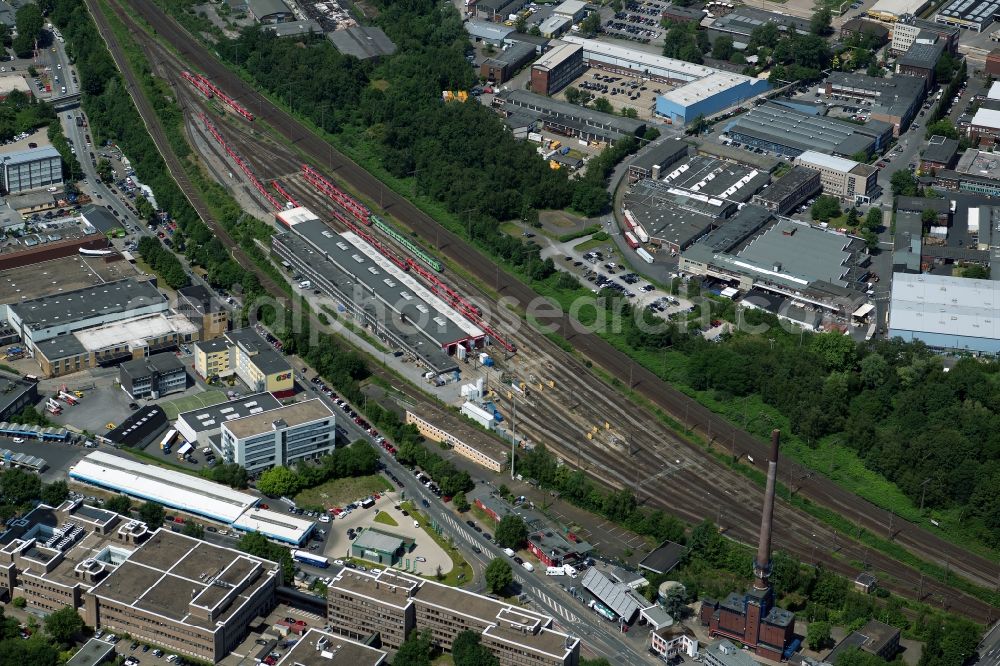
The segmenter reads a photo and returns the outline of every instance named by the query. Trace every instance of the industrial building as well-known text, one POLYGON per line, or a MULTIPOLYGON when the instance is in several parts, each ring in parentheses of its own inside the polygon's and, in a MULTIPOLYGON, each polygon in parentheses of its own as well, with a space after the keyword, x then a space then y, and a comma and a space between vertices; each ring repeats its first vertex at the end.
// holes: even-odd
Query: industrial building
POLYGON ((422 436, 430 441, 447 444, 457 453, 488 469, 498 473, 508 466, 508 451, 498 443, 471 432, 469 439, 476 435, 476 442, 471 442, 466 439, 458 437, 454 432, 447 430, 408 410, 405 415, 405 423, 414 425, 422 436))
POLYGON ((793 31, 799 35, 810 35, 810 21, 790 14, 772 12, 749 6, 735 6, 732 11, 715 19, 708 27, 708 37, 713 44, 720 36, 729 36, 733 41, 734 47, 739 50, 744 50, 749 43, 751 34, 756 27, 770 23, 776 25, 779 31, 783 33, 789 33, 793 31))
POLYGON ((879 0, 867 10, 867 14, 872 18, 888 23, 895 23, 901 20, 908 15, 917 16, 930 4, 930 0, 879 0))
POLYGON ((169 315, 157 313, 105 324, 50 338, 36 344, 33 354, 45 376, 61 376, 89 368, 114 366, 124 361, 142 358, 159 351, 176 349, 179 345, 195 341, 198 328, 182 315, 169 315))
POLYGON ((157 399, 168 394, 186 390, 188 377, 183 364, 174 353, 163 352, 121 363, 119 367, 119 381, 123 391, 133 400, 146 398, 157 399))
POLYGON ((659 575, 663 575, 668 573, 684 560, 690 550, 681 544, 669 540, 664 542, 654 550, 647 555, 638 563, 638 567, 659 575))
POLYGON ((456 369, 455 357, 483 346, 487 339, 484 331, 353 232, 337 233, 303 207, 281 212, 278 217, 290 230, 272 237, 272 251, 281 259, 288 262, 318 289, 335 300, 366 328, 370 328, 377 336, 417 357, 436 374, 456 369))
POLYGON ((698 155, 674 167, 671 171, 659 180, 646 180, 638 182, 625 194, 624 205, 652 241, 674 252, 684 250, 710 230, 720 225, 739 209, 739 205, 748 201, 770 181, 768 172, 706 156, 698 155))
POLYGON ((589 141, 611 143, 626 137, 641 136, 647 126, 645 122, 609 113, 605 113, 521 90, 503 90, 494 97, 494 106, 506 115, 518 114, 530 117, 553 132, 589 141))
POLYGON ((893 247, 892 264, 894 273, 921 273, 923 224, 920 214, 903 211, 896 214, 893 247))
POLYGON ((754 583, 745 594, 732 593, 723 601, 703 599, 700 612, 701 625, 709 627, 709 636, 719 636, 735 640, 761 656, 774 661, 782 661, 793 649, 794 613, 775 606, 773 587, 769 580, 772 568, 772 548, 773 510, 778 461, 779 431, 773 430, 758 547, 753 563, 754 583))
POLYGON ((890 46, 890 50, 897 55, 904 53, 917 41, 924 43, 935 43, 940 42, 945 45, 945 50, 952 54, 956 53, 961 30, 957 27, 925 20, 910 14, 893 24, 890 46))
POLYGON ((925 43, 918 40, 902 55, 897 59, 896 68, 896 73, 922 78, 925 83, 926 90, 933 88, 936 80, 936 67, 946 47, 943 42, 925 43))
POLYGON ((819 171, 824 194, 830 195, 855 205, 869 203, 879 195, 880 187, 877 182, 878 169, 874 166, 848 159, 814 151, 805 151, 795 158, 794 164, 819 171))
POLYGON ((573 23, 577 23, 585 18, 587 14, 587 3, 583 0, 564 0, 554 8, 553 14, 570 18, 573 23))
POLYGON ((26 407, 35 405, 39 402, 38 386, 37 382, 24 379, 0 370, 0 422, 13 421, 26 407))
POLYGON ((771 86, 766 80, 728 72, 718 71, 702 78, 656 96, 656 114, 674 124, 684 125, 701 116, 706 117, 731 107, 740 105, 769 90, 771 86))
POLYGON ((906 341, 920 340, 933 349, 958 350, 993 355, 1000 353, 1000 282, 991 280, 963 278, 942 275, 897 273, 893 277, 889 315, 889 337, 899 337, 906 341))
POLYGON ((169 422, 163 409, 157 404, 141 407, 135 411, 113 429, 102 437, 118 448, 125 447, 143 450, 151 443, 158 442, 169 426, 169 422))
POLYGON ((333 451, 336 443, 335 415, 320 399, 312 399, 236 419, 224 418, 221 430, 221 444, 218 448, 225 462, 239 464, 252 474, 276 466, 292 466, 307 460, 314 460, 333 451))
POLYGON ((176 289, 177 296, 176 311, 185 316, 198 327, 198 340, 210 340, 221 336, 228 330, 229 318, 229 311, 221 299, 215 296, 205 287, 201 285, 192 285, 176 289))
POLYGON ((51 146, 44 146, 38 148, 2 154, 0 160, 2 181, 0 184, 5 194, 14 194, 63 184, 61 157, 56 149, 51 146))
POLYGON ((527 538, 528 550, 547 566, 561 566, 585 559, 592 552, 593 548, 589 543, 577 539, 571 540, 559 532, 549 528, 545 528, 530 533, 527 538))
POLYGON ((690 145, 679 138, 674 141, 664 141, 655 143, 640 151, 638 155, 629 162, 628 169, 629 182, 634 183, 641 180, 648 179, 659 180, 669 169, 673 165, 688 156, 690 145))
POLYGON ((332 31, 327 35, 338 51, 345 55, 350 55, 362 60, 391 55, 396 52, 396 46, 380 28, 373 26, 353 26, 345 29, 332 31))
POLYGON ((578 37, 574 35, 565 35, 562 41, 583 46, 583 59, 588 65, 621 74, 637 77, 643 77, 658 81, 676 84, 681 84, 702 79, 721 70, 705 66, 665 57, 606 42, 578 37))
POLYGON ((953 26, 978 33, 990 27, 995 21, 1000 10, 1000 3, 996 0, 953 0, 940 8, 934 19, 937 23, 953 26))
POLYGON ((730 283, 745 293, 755 288, 841 314, 851 314, 867 300, 865 295, 870 259, 862 239, 815 227, 788 219, 774 220, 767 212, 754 206, 746 206, 728 222, 710 233, 681 254, 680 271, 699 276, 711 276, 730 283))
POLYGON ((580 639, 552 629, 552 618, 502 601, 387 569, 375 573, 343 569, 328 586, 328 620, 334 632, 355 640, 365 640, 377 632, 382 646, 397 649, 413 631, 430 631, 433 644, 448 652, 459 632, 469 630, 480 633, 481 644, 491 651, 501 666, 576 666, 579 662, 580 639))
POLYGON ((516 33, 515 28, 489 21, 475 20, 469 20, 464 23, 465 30, 469 33, 471 39, 475 44, 480 42, 498 47, 504 44, 504 40, 512 33, 516 33))
POLYGON ((569 31, 573 24, 571 17, 554 14, 543 20, 539 25, 539 31, 542 36, 547 38, 554 39, 559 37, 569 31))
POLYGON ((935 134, 927 142, 926 146, 920 156, 919 168, 922 173, 932 173, 938 170, 951 169, 955 166, 959 148, 959 141, 935 134))
POLYGON ((277 590, 282 580, 280 565, 232 549, 220 547, 162 528, 152 531, 142 522, 69 499, 58 507, 39 505, 21 519, 9 524, 0 537, 0 577, 12 596, 23 597, 32 611, 47 614, 67 606, 78 611, 88 626, 159 646, 178 654, 216 663, 244 641, 255 618, 266 615, 277 606, 277 590))
POLYGON ((532 65, 530 77, 531 91, 541 95, 551 95, 557 93, 582 74, 586 68, 583 61, 583 48, 579 45, 558 42, 532 65))
POLYGON ((287 514, 259 508, 257 497, 199 477, 103 452, 97 451, 86 456, 69 469, 69 477, 73 480, 143 500, 156 502, 170 508, 227 525, 240 532, 259 532, 270 539, 288 544, 299 545, 306 541, 315 526, 313 522, 287 514))
MULTIPOLYGON (((386 566, 396 566, 415 543, 413 539, 392 534, 384 530, 371 527, 363 529, 350 545, 351 556, 355 558, 365 560, 386 566)), ((408 560, 405 568, 410 568, 408 560)))
POLYGON ((853 648, 891 662, 900 650, 900 629, 874 619, 873 619, 867 622, 861 629, 851 632, 834 647, 824 660, 835 665, 839 656, 853 648))
POLYGON ((593 566, 588 568, 581 578, 581 586, 591 594, 598 604, 593 608, 603 615, 620 623, 631 625, 637 621, 640 617, 655 630, 670 625, 673 621, 658 604, 649 602, 645 597, 627 584, 615 579, 597 567, 593 566), (604 608, 613 615, 601 612, 604 608))
POLYGON ((14 303, 7 306, 7 321, 18 333, 31 354, 38 343, 79 330, 100 326, 148 314, 165 313, 168 308, 167 299, 158 291, 153 283, 134 279, 127 279, 14 303))
POLYGON ((296 37, 313 34, 317 35, 321 35, 325 32, 318 21, 311 19, 304 20, 292 20, 283 22, 264 25, 264 30, 275 35, 280 38, 287 37, 296 37))
POLYGON ((988 148, 995 144, 1000 133, 1000 111, 984 108, 979 108, 973 117, 968 128, 969 136, 972 141, 978 141, 980 146, 988 148))
POLYGON ((989 76, 996 76, 1000 75, 1000 49, 993 49, 987 54, 984 69, 985 73, 989 76))
POLYGON ((274 666, 382 666, 386 663, 387 653, 383 651, 359 642, 348 640, 342 636, 336 636, 318 629, 309 629, 281 658, 274 666))
POLYGON ((518 12, 527 4, 526 0, 478 0, 475 5, 476 17, 482 19, 498 23, 502 23, 508 19, 509 15, 518 12))
POLYGON ((294 395, 294 376, 292 368, 287 358, 261 337, 253 328, 246 327, 224 333, 223 337, 205 341, 200 341, 194 345, 194 369, 204 379, 227 377, 234 374, 253 392, 266 392, 282 398, 294 395))
POLYGON ((484 60, 480 67, 480 76, 486 80, 498 84, 504 83, 514 76, 516 72, 533 60, 536 54, 534 45, 519 42, 509 47, 505 48, 495 55, 484 60))
POLYGON ((200 448, 211 445, 217 450, 221 450, 222 425, 228 420, 239 419, 258 414, 279 409, 282 405, 271 393, 263 392, 180 413, 177 417, 174 426, 182 438, 200 448))
POLYGON ((728 122, 723 130, 732 142, 763 149, 776 154, 795 157, 808 149, 849 158, 858 154, 870 155, 884 150, 892 140, 893 126, 875 119, 861 126, 844 120, 817 116, 785 106, 768 102, 728 122))
POLYGON ((796 165, 783 176, 753 197, 751 202, 777 215, 785 215, 819 193, 822 188, 819 171, 800 165, 796 165))
POLYGON ((281 0, 247 0, 248 10, 252 18, 262 24, 274 24, 294 20, 294 14, 286 4, 281 0))
POLYGON ((867 104, 871 119, 886 122, 893 126, 893 135, 898 136, 907 129, 919 112, 925 96, 926 84, 924 77, 901 75, 890 78, 874 77, 859 73, 850 73, 833 71, 819 87, 824 89, 827 97, 832 96, 838 100, 845 98, 867 104))
POLYGON ((702 661, 708 666, 760 666, 760 664, 731 641, 724 638, 707 645, 699 654, 702 661))
POLYGON ((948 189, 991 196, 1000 196, 1000 158, 992 152, 982 151, 970 148, 962 154, 953 170, 943 169, 937 171, 936 178, 938 184, 948 189))

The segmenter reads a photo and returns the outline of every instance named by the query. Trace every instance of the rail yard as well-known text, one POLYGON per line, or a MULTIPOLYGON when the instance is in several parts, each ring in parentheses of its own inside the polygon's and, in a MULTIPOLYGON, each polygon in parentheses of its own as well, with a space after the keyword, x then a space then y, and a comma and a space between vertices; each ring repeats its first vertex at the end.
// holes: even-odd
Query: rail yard
MULTIPOLYGON (((288 202, 309 208, 336 232, 364 231, 386 255, 402 261, 426 286, 475 321, 475 302, 495 304, 494 297, 453 273, 440 275, 435 256, 393 230, 383 211, 375 214, 344 190, 352 190, 390 210, 397 221, 436 246, 437 251, 501 295, 525 305, 535 296, 527 286, 491 266, 489 261, 461 239, 442 228, 399 195, 384 190, 375 178, 339 154, 232 74, 150 2, 111 2, 121 20, 134 31, 140 31, 126 5, 150 23, 158 34, 205 74, 193 75, 168 48, 151 39, 140 40, 158 74, 170 82, 187 113, 187 131, 207 150, 206 159, 235 174, 231 181, 216 171, 222 182, 256 199, 262 213, 273 215, 288 202), (262 122, 281 135, 294 150, 252 125, 262 122), (323 173, 333 173, 347 185, 342 190, 323 173), (213 104, 220 92, 234 103, 213 104)), ((543 442, 569 465, 580 467, 610 486, 634 489, 639 500, 690 521, 716 520, 732 538, 751 544, 755 539, 762 488, 671 431, 654 416, 607 386, 581 363, 503 307, 491 307, 495 321, 480 322, 508 354, 503 367, 530 389, 526 397, 498 391, 494 398, 508 406, 517 399, 517 429, 535 442, 543 442)), ((777 503, 775 545, 806 562, 816 562, 851 577, 857 574, 856 562, 864 563, 888 589, 960 612, 980 622, 995 617, 996 609, 986 602, 938 582, 835 531, 787 502, 777 503)), ((885 538, 892 525, 897 544, 982 586, 996 585, 998 566, 867 503, 828 480, 785 460, 786 486, 817 503, 837 511, 857 525, 885 538)), ((579 352, 705 438, 763 463, 767 447, 658 379, 593 334, 574 331, 565 315, 548 320, 579 352)), ((254 267, 192 193, 192 204, 246 268, 254 267)), ((183 190, 193 192, 176 160, 164 155, 183 190)), ((404 390, 412 400, 427 404, 433 400, 414 386, 404 390)), ((272 293, 282 294, 281 288, 258 269, 261 282, 272 293)), ((114 52, 119 49, 106 25, 100 27, 114 52)), ((139 105, 145 119, 153 109, 139 105)))

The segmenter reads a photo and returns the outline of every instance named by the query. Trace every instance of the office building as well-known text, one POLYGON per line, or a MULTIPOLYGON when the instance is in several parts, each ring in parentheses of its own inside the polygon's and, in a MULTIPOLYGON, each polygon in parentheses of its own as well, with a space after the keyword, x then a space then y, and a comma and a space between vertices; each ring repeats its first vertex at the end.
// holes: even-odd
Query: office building
POLYGON ((239 464, 252 473, 275 466, 292 466, 303 461, 316 459, 333 451, 335 447, 335 418, 333 412, 318 398, 277 408, 241 418, 225 420, 221 429, 221 446, 220 451, 225 462, 239 464))
POLYGON ((952 26, 978 33, 990 27, 996 20, 1000 7, 1000 3, 995 0, 952 0, 940 8, 934 19, 936 23, 952 26))
POLYGON ((552 629, 552 618, 471 592, 389 570, 366 572, 343 569, 328 586, 328 620, 334 632, 356 640, 364 640, 378 632, 383 646, 396 649, 412 631, 430 631, 434 644, 449 652, 456 636, 467 629, 481 634, 481 644, 492 652, 502 666, 575 666, 579 661, 580 640, 552 629))
MULTIPOLYGON (((327 633, 318 629, 309 629, 277 662, 274 666, 381 666, 386 663, 387 653, 359 642, 348 640, 342 636, 327 633)), ((265 646, 269 652, 271 647, 265 646)))
POLYGON ((785 215, 819 193, 822 189, 819 171, 805 166, 796 165, 783 176, 772 183, 753 197, 752 203, 765 209, 776 215, 785 215))
POLYGON ((824 194, 831 195, 851 204, 866 204, 878 196, 880 188, 877 182, 878 169, 874 166, 835 156, 814 151, 805 151, 794 159, 795 164, 819 171, 824 194))
POLYGON ((40 505, 0 534, 0 576, 11 594, 25 598, 28 608, 44 614, 69 606, 81 613, 87 625, 165 648, 179 654, 216 663, 244 640, 254 618, 268 614, 277 604, 276 590, 281 583, 281 569, 277 564, 161 528, 154 531, 141 522, 70 500, 57 507, 40 505))
POLYGON ((583 48, 579 45, 558 42, 553 48, 544 54, 532 65, 530 77, 531 91, 541 95, 552 95, 560 91, 584 72, 586 68, 583 61, 583 48))
POLYGON ((228 330, 229 318, 229 312, 222 300, 212 295, 208 289, 201 285, 191 285, 177 290, 177 298, 176 311, 184 315, 198 327, 198 340, 212 340, 222 335, 228 330))
POLYGON ((669 172, 671 166, 688 156, 689 144, 679 139, 675 141, 664 141, 650 146, 640 152, 628 165, 628 175, 630 184, 641 180, 648 179, 659 180, 665 173, 669 172))
POLYGON ((692 659, 699 654, 699 644, 697 639, 691 631, 685 627, 677 625, 671 625, 650 631, 649 650, 663 660, 668 661, 677 657, 692 659))
POLYGON ((793 31, 799 35, 806 35, 810 34, 809 20, 788 14, 772 12, 749 6, 737 6, 727 14, 718 17, 708 26, 708 37, 712 43, 720 36, 727 36, 732 38, 735 47, 740 50, 745 49, 750 40, 751 34, 756 27, 768 23, 775 24, 781 33, 789 33, 793 31))
POLYGON ((136 410, 112 430, 107 433, 103 438, 118 448, 126 447, 142 450, 151 444, 158 443, 169 426, 169 422, 163 409, 158 405, 147 405, 136 410))
POLYGON ((910 14, 905 16, 899 21, 892 25, 892 32, 890 50, 897 55, 904 53, 916 42, 929 43, 943 42, 947 51, 953 54, 957 52, 959 37, 961 32, 959 28, 918 18, 910 14))
POLYGON ((227 420, 239 419, 265 412, 279 409, 282 405, 272 394, 265 392, 229 400, 178 414, 174 427, 185 440, 201 448, 210 445, 221 451, 222 426, 227 420))
POLYGON ((1000 282, 991 280, 960 278, 940 275, 896 273, 893 278, 889 315, 889 337, 899 337, 906 341, 921 340, 931 348, 945 350, 957 350, 992 355, 1000 353, 1000 282))
POLYGON ((264 24, 275 24, 294 20, 295 16, 288 6, 281 0, 247 0, 247 4, 250 15, 259 23, 264 24))
POLYGON ((247 327, 224 333, 222 337, 198 342, 194 347, 194 369, 203 379, 224 378, 234 374, 254 393, 271 393, 281 398, 294 395, 294 377, 291 365, 284 356, 258 334, 254 329, 247 327))
POLYGON ((972 141, 978 141, 980 146, 988 148, 995 144, 1000 133, 1000 111, 993 110, 985 108, 979 108, 976 112, 971 121, 968 130, 969 136, 972 141))
POLYGON ((14 303, 7 306, 8 323, 17 331, 29 352, 33 352, 36 344, 68 333, 121 321, 147 314, 164 313, 168 308, 167 300, 152 283, 131 278, 14 303))
POLYGON ((852 632, 838 643, 824 659, 829 663, 836 664, 838 656, 852 649, 856 649, 888 661, 892 660, 899 651, 900 647, 900 629, 873 619, 867 622, 861 629, 852 632))
POLYGON ((656 114, 674 124, 684 125, 691 122, 700 116, 707 117, 731 107, 737 106, 745 103, 770 89, 770 84, 765 80, 734 73, 720 71, 668 91, 656 97, 656 114))
POLYGON ((782 105, 768 102, 728 122, 724 128, 725 135, 733 142, 757 148, 780 155, 794 157, 809 149, 848 158, 861 154, 870 155, 885 149, 892 140, 893 126, 875 119, 861 126, 844 120, 819 116, 782 105))
POLYGON ((467 428, 460 423, 450 423, 446 426, 442 421, 447 417, 442 417, 434 423, 407 410, 405 420, 406 424, 413 424, 424 438, 434 442, 447 444, 457 453, 480 465, 498 473, 508 466, 508 454, 507 447, 467 428), (459 428, 466 430, 466 437, 460 437, 454 432, 459 428), (447 431, 445 427, 452 428, 447 431))
POLYGON ((938 135, 933 135, 928 141, 920 156, 919 168, 923 174, 932 174, 938 170, 951 169, 955 166, 959 148, 959 140, 951 139, 938 135))
POLYGON ((119 367, 119 380, 122 388, 133 400, 146 398, 157 399, 168 394, 185 390, 187 386, 187 375, 184 366, 174 353, 164 352, 122 363, 119 367))
POLYGON ((568 17, 573 23, 577 23, 585 18, 587 14, 587 3, 583 0, 565 0, 555 7, 553 14, 568 17))
POLYGON ((756 206, 745 206, 741 212, 683 252, 680 263, 681 271, 698 276, 711 276, 729 283, 746 294, 754 289, 775 294, 783 298, 793 298, 831 312, 849 315, 866 302, 867 279, 870 273, 870 259, 862 239, 787 219, 774 220, 770 215, 748 214, 756 206))
POLYGON ((61 158, 57 150, 49 145, 37 148, 0 155, 0 165, 2 165, 2 188, 6 194, 15 194, 52 186, 58 186, 63 183, 61 158))
POLYGON ((534 45, 523 43, 517 43, 484 60, 480 67, 480 75, 487 80, 499 84, 504 83, 536 56, 534 45))
POLYGON ((898 59, 896 65, 896 73, 922 78, 925 83, 925 89, 929 91, 936 83, 936 67, 945 49, 945 44, 939 41, 935 43, 923 43, 918 40, 898 59))
POLYGON ((15 417, 27 407, 37 404, 39 397, 37 386, 37 382, 23 379, 17 376, 0 370, 0 421, 16 421, 15 417))
POLYGON ((312 520, 303 520, 287 513, 260 508, 258 497, 200 477, 100 451, 96 451, 87 455, 70 468, 69 477, 73 480, 146 501, 152 501, 181 512, 220 523, 239 533, 258 532, 270 539, 295 547, 306 541, 316 525, 312 520))
POLYGON ((819 87, 824 89, 827 97, 833 96, 840 101, 845 98, 868 105, 871 119, 886 122, 893 126, 893 135, 898 136, 908 128, 919 112, 925 96, 925 79, 921 77, 902 75, 889 78, 873 77, 858 73, 832 72, 819 87))

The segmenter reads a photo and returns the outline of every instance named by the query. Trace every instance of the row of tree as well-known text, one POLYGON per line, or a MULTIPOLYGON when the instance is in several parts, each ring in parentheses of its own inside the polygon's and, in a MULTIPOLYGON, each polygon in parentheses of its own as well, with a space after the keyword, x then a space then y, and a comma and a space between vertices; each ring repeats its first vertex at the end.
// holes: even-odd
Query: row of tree
POLYGON ((170 288, 175 289, 186 286, 190 283, 190 279, 185 269, 178 258, 155 238, 148 236, 143 236, 138 243, 138 251, 143 260, 159 275, 170 288))
POLYGON ((283 466, 277 466, 263 472, 256 484, 258 491, 270 497, 293 496, 303 489, 312 487, 332 479, 369 475, 378 471, 380 463, 377 451, 369 443, 359 440, 349 446, 339 448, 320 459, 319 464, 301 462, 293 469, 283 466))

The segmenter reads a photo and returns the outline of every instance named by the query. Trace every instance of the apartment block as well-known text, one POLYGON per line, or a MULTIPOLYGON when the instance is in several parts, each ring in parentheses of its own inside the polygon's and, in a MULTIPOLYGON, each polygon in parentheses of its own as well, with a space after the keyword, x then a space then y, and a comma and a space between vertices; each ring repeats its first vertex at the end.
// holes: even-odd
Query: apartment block
POLYGON ((252 472, 280 465, 293 465, 303 460, 314 459, 331 452, 335 447, 335 415, 320 399, 313 399, 244 417, 223 422, 221 432, 221 443, 222 455, 226 462, 235 462, 252 472))
POLYGON ((25 597, 28 607, 44 614, 69 606, 79 611, 88 625, 121 634, 127 633, 137 640, 161 646, 173 652, 217 663, 248 636, 248 626, 257 616, 269 613, 277 604, 276 591, 281 582, 281 570, 277 564, 163 529, 151 530, 142 522, 72 500, 54 508, 41 504, 24 517, 10 523, 0 537, 0 582, 16 596, 25 597))
POLYGON ((398 647, 411 631, 429 631, 435 643, 447 652, 460 632, 468 630, 480 633, 482 642, 497 658, 501 666, 575 666, 579 663, 580 640, 552 629, 552 618, 481 595, 388 570, 375 573, 344 569, 328 587, 328 619, 334 631, 356 640, 365 640, 377 631, 384 647, 398 647))

